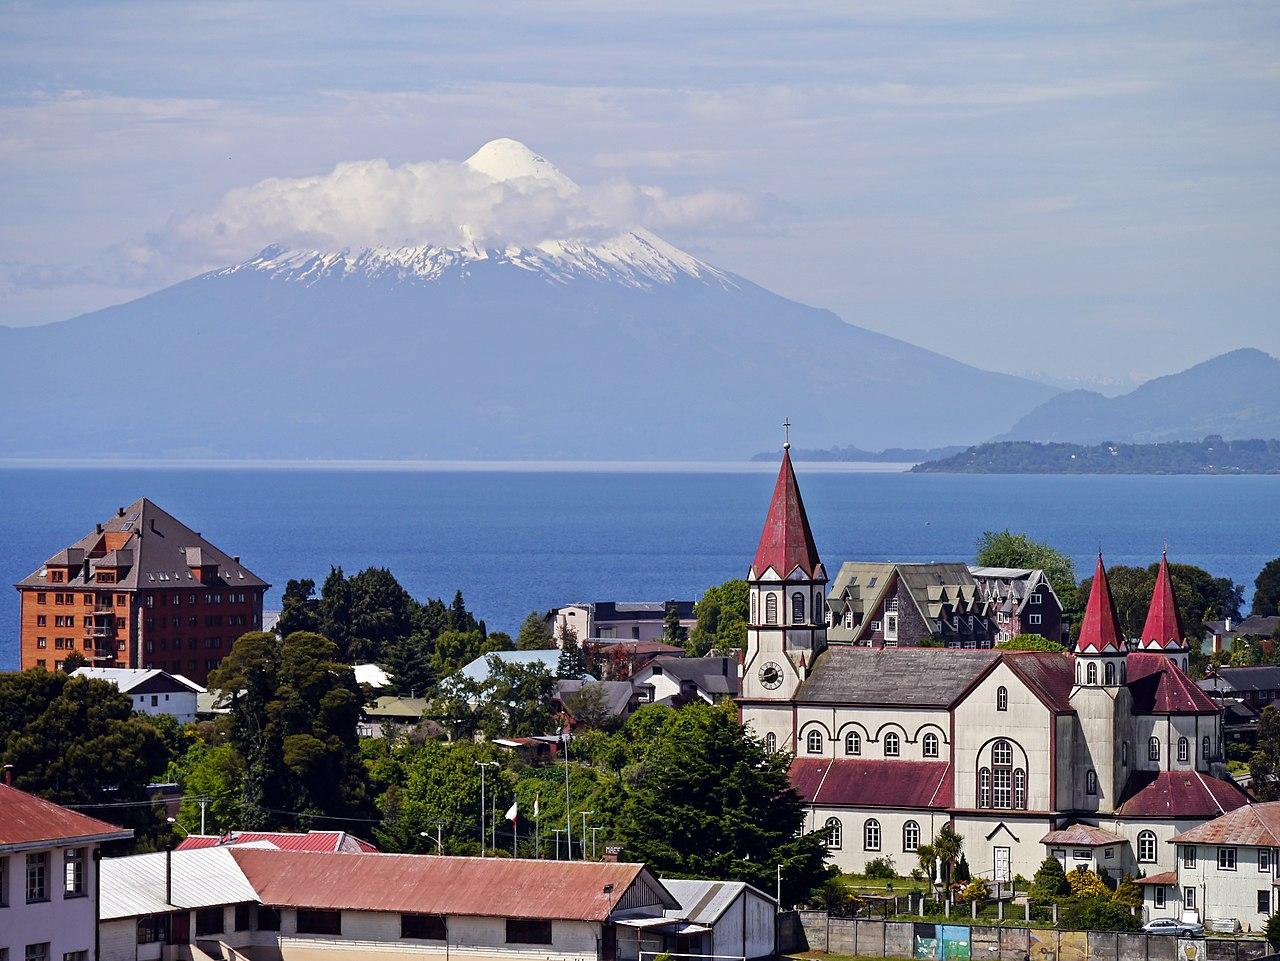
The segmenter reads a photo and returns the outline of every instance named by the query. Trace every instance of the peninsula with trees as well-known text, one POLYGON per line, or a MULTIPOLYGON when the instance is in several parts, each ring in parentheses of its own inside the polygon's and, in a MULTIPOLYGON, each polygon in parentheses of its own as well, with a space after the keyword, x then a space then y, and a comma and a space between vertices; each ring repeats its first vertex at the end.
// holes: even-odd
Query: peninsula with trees
POLYGON ((994 442, 973 446, 953 455, 920 463, 910 469, 916 473, 1030 474, 1280 474, 1280 440, 1271 439, 1229 440, 1213 435, 1199 441, 1140 444, 1106 442, 1094 445, 1021 441, 994 442))

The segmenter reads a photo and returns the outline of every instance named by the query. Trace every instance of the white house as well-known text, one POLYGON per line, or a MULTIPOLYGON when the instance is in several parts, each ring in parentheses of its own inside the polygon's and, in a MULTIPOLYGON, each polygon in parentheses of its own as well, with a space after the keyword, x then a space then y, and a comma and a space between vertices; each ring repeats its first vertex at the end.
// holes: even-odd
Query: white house
POLYGON ((642 703, 670 704, 700 700, 709 704, 737 694, 738 668, 736 658, 724 656, 692 657, 658 657, 641 666, 630 679, 632 685, 642 703))
POLYGON ((94 903, 98 888, 98 849, 104 842, 132 838, 133 832, 59 806, 4 784, 0 784, 0 957, 18 961, 89 961, 93 954, 95 933, 94 903))
POLYGON ((696 625, 695 602, 670 600, 663 602, 617 602, 611 601, 575 603, 551 610, 544 619, 544 624, 558 646, 561 642, 566 628, 573 629, 579 642, 624 640, 653 641, 663 638, 666 618, 669 610, 675 608, 681 627, 688 631, 696 625))
POLYGON ((679 908, 667 910, 666 915, 709 929, 689 953, 726 958, 741 957, 750 960, 775 956, 777 903, 772 897, 744 882, 662 879, 662 883, 679 903, 679 908))
POLYGON ((183 676, 152 668, 148 669, 81 667, 74 671, 73 675, 108 681, 118 687, 121 692, 129 696, 136 712, 152 715, 171 715, 180 723, 190 723, 197 719, 197 697, 206 690, 183 676))
MULTIPOLYGON (((808 828, 828 831, 835 863, 845 871, 861 871, 871 859, 890 857, 901 874, 917 866, 917 850, 947 824, 960 833, 973 875, 1006 882, 1018 873, 1029 878, 1046 856, 1101 865, 1114 876, 1146 874, 1173 869, 1172 837, 1247 802, 1241 791, 1225 779, 1221 709, 1187 676, 1187 651, 1164 559, 1138 649, 1131 651, 1120 630, 1100 556, 1076 652, 1056 653, 916 647, 872 648, 829 642, 824 603, 825 577, 788 454, 783 461, 755 558, 747 574, 751 603, 739 703, 743 719, 770 750, 791 753, 791 781, 809 808, 808 828), (1068 844, 1074 833, 1090 833, 1094 843, 1068 844)), ((928 616, 953 616, 923 585, 928 616)))
POLYGON ((1241 807, 1171 838, 1169 843, 1176 848, 1175 869, 1143 878, 1145 908, 1150 917, 1199 917, 1208 927, 1216 920, 1238 921, 1244 930, 1260 930, 1277 907, 1277 886, 1280 882, 1277 859, 1280 854, 1280 802, 1268 802, 1241 807))

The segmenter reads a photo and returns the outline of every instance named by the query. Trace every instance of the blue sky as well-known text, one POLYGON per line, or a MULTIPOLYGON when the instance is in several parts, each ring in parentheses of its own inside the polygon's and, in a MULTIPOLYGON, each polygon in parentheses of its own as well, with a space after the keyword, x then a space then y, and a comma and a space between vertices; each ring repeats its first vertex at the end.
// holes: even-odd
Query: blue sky
POLYGON ((1125 384, 1244 345, 1280 354, 1280 5, 1271 2, 987 3, 586 3, 284 3, 2 3, 0 18, 0 325, 48 322, 134 297, 226 260, 228 251, 172 245, 173 227, 214 209, 232 191, 269 179, 323 175, 345 161, 383 159, 394 165, 465 157, 492 137, 515 137, 545 155, 579 183, 654 186, 675 197, 719 196, 727 202, 662 227, 668 240, 787 296, 833 309, 846 319, 988 368, 1125 384))

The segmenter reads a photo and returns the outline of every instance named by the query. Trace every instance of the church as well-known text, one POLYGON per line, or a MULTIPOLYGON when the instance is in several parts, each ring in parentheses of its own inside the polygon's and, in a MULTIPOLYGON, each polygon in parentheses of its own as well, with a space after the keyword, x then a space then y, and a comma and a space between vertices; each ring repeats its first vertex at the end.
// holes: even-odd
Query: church
POLYGON ((1141 638, 1132 650, 1119 626, 1100 554, 1076 651, 1059 653, 919 647, 863 647, 828 640, 827 574, 816 548, 786 444, 760 541, 748 574, 750 609, 739 701, 742 719, 769 750, 792 754, 791 781, 808 806, 808 829, 828 831, 833 861, 843 871, 860 873, 871 859, 890 858, 898 875, 918 866, 917 851, 949 823, 959 835, 973 876, 1006 883, 1019 874, 1029 879, 1046 856, 1060 858, 1067 871, 1082 865, 1117 877, 1172 871, 1175 849, 1169 838, 1248 803, 1243 793, 1225 778, 1221 712, 1187 675, 1188 655, 1167 566, 1163 558, 1141 638))

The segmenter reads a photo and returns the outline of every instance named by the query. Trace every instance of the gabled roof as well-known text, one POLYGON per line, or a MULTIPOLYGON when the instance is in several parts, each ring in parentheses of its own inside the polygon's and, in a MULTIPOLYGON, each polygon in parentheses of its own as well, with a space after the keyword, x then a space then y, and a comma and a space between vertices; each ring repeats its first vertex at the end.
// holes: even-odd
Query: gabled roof
POLYGON ((1164 654, 1151 651, 1131 652, 1126 659, 1127 684, 1133 700, 1133 713, 1139 715, 1168 714, 1217 714, 1220 708, 1201 688, 1164 654))
POLYGON ((1041 840, 1040 844, 1085 847, 1098 847, 1124 843, 1126 838, 1096 826, 1076 823, 1047 833, 1041 840))
POLYGON ((1280 666, 1267 665, 1255 666, 1224 666, 1219 668, 1215 674, 1204 679, 1198 686, 1207 691, 1246 692, 1280 690, 1280 666))
POLYGON ((1136 771, 1130 775, 1122 793, 1118 814, 1123 817, 1158 817, 1169 818, 1214 817, 1249 803, 1247 797, 1233 784, 1195 771, 1136 771))
POLYGON ((77 841, 88 843, 132 838, 134 832, 58 805, 8 785, 0 783, 0 852, 77 841))
POLYGON ((998 651, 911 647, 878 649, 831 644, 814 662, 810 674, 799 687, 794 700, 804 703, 883 705, 946 708, 956 701, 981 674, 1002 655, 998 651))
POLYGON ((688 682, 710 695, 736 695, 738 688, 737 663, 734 657, 712 655, 694 658, 682 657, 658 657, 651 660, 638 669, 632 679, 633 686, 643 683, 643 679, 660 672, 682 682, 688 682))
POLYGON ((133 695, 156 693, 177 693, 199 694, 205 689, 181 675, 174 675, 160 669, 103 668, 97 667, 82 667, 73 671, 73 676, 82 676, 92 679, 104 680, 116 685, 122 693, 133 695))
POLYGON ((1243 806, 1171 838, 1172 842, 1271 847, 1280 847, 1280 802, 1266 802, 1243 806))
POLYGON ((715 925, 728 909, 748 890, 761 899, 771 904, 776 903, 772 897, 746 882, 662 878, 661 883, 679 903, 679 908, 669 909, 665 912, 667 917, 707 925, 715 925))
POLYGON ((770 568, 781 578, 788 578, 798 567, 808 579, 823 580, 825 575, 807 518, 788 450, 784 450, 782 462, 751 570, 755 578, 761 577, 770 568))
POLYGON ((792 786, 806 803, 860 806, 945 809, 951 806, 953 798, 953 777, 951 763, 944 761, 883 760, 873 759, 825 759, 799 757, 791 763, 789 774, 792 786))
POLYGON ((1001 655, 1004 662, 1051 710, 1062 713, 1069 713, 1075 711, 1070 702, 1070 696, 1074 683, 1074 662, 1072 656, 1064 652, 1038 652, 1002 651, 1001 655))
POLYGON ((1124 646, 1123 638, 1102 559, 1099 552, 1089 598, 1076 647, 1078 652, 1119 653, 1124 646))
POLYGON ((100 919, 105 921, 171 912, 177 904, 187 909, 257 901, 257 894, 226 848, 191 850, 180 847, 171 856, 172 903, 166 900, 166 852, 155 852, 124 857, 102 858, 100 892, 100 919))
MULTIPOLYGON (((47 562, 51 566, 66 565, 74 567, 68 580, 58 586, 64 588, 100 587, 104 589, 173 588, 223 586, 227 589, 265 588, 269 586, 233 557, 225 553, 148 499, 140 498, 127 507, 120 508, 110 519, 47 562), (202 564, 218 566, 217 580, 211 584, 198 582, 188 566, 188 549, 196 549, 202 564), (113 568, 126 559, 132 564, 112 585, 97 585, 92 576, 98 565, 113 568), (82 564, 87 556, 90 567, 90 579, 86 583, 82 564)), ((43 578, 41 568, 17 583, 19 587, 54 587, 43 578)))
MULTIPOLYGON (((463 667, 458 673, 463 676, 477 682, 486 682, 491 676, 490 658, 507 665, 529 667, 540 665, 552 675, 556 675, 561 651, 554 649, 517 651, 496 651, 481 655, 463 667)), ((589 679, 590 675, 584 675, 584 679, 589 679)))
POLYGON ((556 696, 563 706, 565 697, 571 697, 584 688, 598 688, 601 695, 601 706, 609 716, 621 716, 627 712, 636 693, 630 681, 621 680, 617 681, 611 680, 603 681, 587 680, 561 679, 556 681, 556 696))
POLYGON ((292 851, 361 853, 377 852, 377 848, 371 843, 342 831, 330 831, 314 830, 306 833, 286 832, 231 832, 225 835, 189 835, 180 842, 175 850, 185 851, 216 847, 231 847, 248 844, 292 851))
POLYGON ((385 854, 331 854, 268 850, 240 847, 229 850, 262 902, 267 906, 471 916, 590 921, 605 921, 633 884, 645 884, 664 909, 679 906, 643 864, 385 854))
POLYGON ((1139 648, 1151 650, 1183 649, 1185 640, 1169 573, 1166 553, 1162 554, 1147 617, 1140 637, 1139 648))

